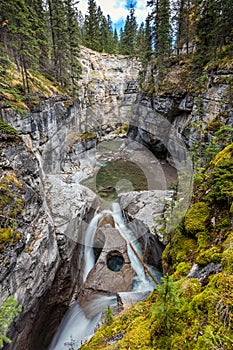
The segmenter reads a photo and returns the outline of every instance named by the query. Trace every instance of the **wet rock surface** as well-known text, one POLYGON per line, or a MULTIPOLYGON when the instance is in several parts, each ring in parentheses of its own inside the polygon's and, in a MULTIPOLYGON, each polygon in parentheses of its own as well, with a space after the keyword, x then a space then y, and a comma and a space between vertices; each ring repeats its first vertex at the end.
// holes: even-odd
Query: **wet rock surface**
MULTIPOLYGON (((165 239, 162 233, 159 232, 159 228, 161 228, 161 222, 166 215, 166 210, 168 213, 171 209, 171 205, 174 193, 173 191, 168 191, 156 190, 154 191, 146 191, 134 192, 122 193, 119 198, 122 209, 125 211, 126 215, 130 221, 137 220, 142 222, 149 230, 152 235, 156 232, 162 243, 165 239)), ((143 236, 143 234, 140 235, 143 236)))
POLYGON ((207 266, 203 267, 200 267, 195 263, 192 267, 187 276, 187 278, 196 278, 202 283, 204 283, 208 281, 208 277, 213 274, 215 274, 221 271, 222 269, 220 262, 219 264, 211 262, 207 266))

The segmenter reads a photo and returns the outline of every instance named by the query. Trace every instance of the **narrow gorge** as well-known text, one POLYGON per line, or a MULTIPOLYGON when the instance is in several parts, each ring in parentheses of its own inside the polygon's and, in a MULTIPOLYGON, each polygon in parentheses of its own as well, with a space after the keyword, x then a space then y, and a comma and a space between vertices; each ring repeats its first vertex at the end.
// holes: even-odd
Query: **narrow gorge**
MULTIPOLYGON (((22 307, 22 311, 15 320, 10 331, 11 344, 4 346, 6 350, 58 350, 81 347, 81 342, 88 338, 103 321, 102 311, 111 306, 115 315, 129 305, 145 299, 169 269, 169 259, 162 265, 162 254, 173 232, 183 219, 190 205, 193 193, 193 155, 197 142, 210 143, 217 126, 233 127, 233 109, 230 97, 232 93, 233 71, 225 68, 209 72, 198 86, 187 89, 182 83, 185 64, 171 65, 161 88, 150 94, 150 66, 142 84, 138 76, 142 68, 138 59, 119 55, 100 54, 82 46, 80 56, 82 74, 79 84, 79 95, 74 99, 67 95, 55 94, 36 105, 24 116, 9 108, 1 109, 1 119, 14 128, 0 128, 1 147, 0 152, 0 189, 2 198, 0 202, 2 225, 7 225, 6 220, 10 220, 13 211, 16 225, 13 242, 4 245, 0 242, 1 269, 0 274, 0 290, 3 301, 13 294, 22 307)), ((202 268, 193 263, 186 275, 198 278, 203 274, 202 268)), ((154 72, 152 85, 157 86, 159 79, 158 74, 154 72)), ((206 279, 213 271, 207 269, 204 273, 206 279)))

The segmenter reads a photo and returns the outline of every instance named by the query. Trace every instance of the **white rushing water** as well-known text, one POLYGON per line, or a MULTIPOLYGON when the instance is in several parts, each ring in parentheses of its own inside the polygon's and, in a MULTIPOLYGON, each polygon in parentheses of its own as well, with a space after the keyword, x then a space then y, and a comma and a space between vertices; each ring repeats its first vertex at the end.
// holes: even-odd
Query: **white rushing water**
MULTIPOLYGON (((126 226, 119 203, 113 203, 112 205, 113 211, 112 215, 113 215, 116 227, 120 233, 127 243, 127 250, 131 265, 134 270, 136 274, 134 281, 132 290, 133 292, 148 291, 152 291, 156 286, 152 279, 146 276, 144 268, 139 260, 136 256, 131 247, 129 243, 131 243, 134 249, 140 257, 142 257, 142 253, 141 249, 140 244, 137 240, 133 232, 126 226)), ((155 271, 150 269, 152 274, 155 274, 155 271)), ((158 278, 158 276, 155 277, 158 278)))
POLYGON ((85 236, 85 240, 84 259, 85 263, 83 275, 83 284, 85 281, 87 276, 90 271, 94 266, 95 262, 93 247, 93 243, 95 234, 97 227, 98 221, 101 216, 101 214, 96 214, 92 220, 91 221, 86 232, 85 236))
MULTIPOLYGON (((85 311, 76 303, 67 313, 63 319, 56 333, 48 350, 61 350, 78 349, 81 345, 83 339, 94 333, 94 330, 101 318, 102 311, 109 306, 112 306, 117 304, 116 296, 100 296, 88 302, 85 306, 85 311), (89 314, 93 315, 89 319, 85 316, 89 314)), ((115 223, 115 226, 127 243, 127 247, 128 255, 132 266, 137 276, 134 278, 132 292, 152 291, 155 287, 155 283, 145 272, 144 268, 139 260, 136 256, 133 250, 134 249, 141 258, 142 256, 141 247, 134 234, 126 225, 122 213, 119 203, 112 203, 112 211, 108 210, 105 210, 98 214, 96 213, 94 217, 91 221, 87 229, 85 236, 85 242, 84 255, 85 263, 83 277, 83 282, 85 282, 89 273, 95 265, 94 250, 93 248, 95 233, 97 229, 99 219, 106 214, 112 214, 115 223), (132 249, 129 243, 134 247, 132 249)), ((157 279, 160 277, 153 269, 148 266, 157 279)))
POLYGON ((94 333, 94 329, 101 318, 102 311, 109 306, 113 306, 117 304, 117 300, 115 296, 102 296, 94 299, 86 305, 86 309, 90 309, 92 314, 95 315, 90 319, 88 319, 79 304, 77 303, 69 310, 63 319, 56 333, 48 350, 63 350, 78 349, 82 344, 82 340, 87 337, 94 333))
POLYGON ((84 267, 83 278, 83 283, 85 282, 88 275, 88 274, 94 266, 95 263, 94 250, 93 251, 95 233, 97 228, 98 222, 101 217, 106 214, 112 214, 112 212, 108 210, 105 210, 98 214, 95 214, 93 218, 89 224, 87 230, 85 234, 85 238, 84 259, 85 263, 84 267))

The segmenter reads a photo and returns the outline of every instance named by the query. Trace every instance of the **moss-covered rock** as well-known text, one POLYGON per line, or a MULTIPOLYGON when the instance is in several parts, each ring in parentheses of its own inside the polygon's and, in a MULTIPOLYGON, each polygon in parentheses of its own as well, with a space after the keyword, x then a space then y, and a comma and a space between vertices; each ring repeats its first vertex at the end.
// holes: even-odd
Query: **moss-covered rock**
POLYGON ((184 225, 185 229, 188 234, 194 235, 198 232, 202 232, 206 230, 206 228, 210 214, 207 204, 204 202, 199 202, 194 204, 188 209, 188 210, 185 217, 184 225))
POLYGON ((162 261, 164 272, 173 273, 178 267, 180 263, 192 263, 195 259, 197 252, 197 243, 195 239, 186 236, 181 234, 181 228, 178 228, 175 233, 173 239, 172 244, 171 242, 167 244, 164 251, 162 255, 162 261))
POLYGON ((9 242, 13 243, 16 242, 22 238, 22 235, 16 230, 17 226, 17 218, 21 215, 24 208, 24 190, 22 184, 17 177, 14 171, 6 171, 0 180, 0 239, 1 249, 3 251, 4 243, 8 244, 9 242))
POLYGON ((196 261, 197 262, 199 266, 205 266, 212 262, 217 263, 221 261, 222 256, 221 251, 221 247, 217 246, 215 246, 208 249, 206 250, 202 253, 197 256, 196 261))
POLYGON ((13 138, 18 139, 19 137, 18 132, 10 125, 1 120, 0 121, 0 133, 6 133, 7 135, 12 137, 13 138))

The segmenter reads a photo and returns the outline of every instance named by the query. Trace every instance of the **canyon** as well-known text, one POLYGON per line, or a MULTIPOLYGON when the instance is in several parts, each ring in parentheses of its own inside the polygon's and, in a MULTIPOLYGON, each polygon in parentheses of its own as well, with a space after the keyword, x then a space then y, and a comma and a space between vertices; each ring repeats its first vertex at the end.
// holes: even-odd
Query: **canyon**
MULTIPOLYGON (((13 126, 21 136, 13 141, 7 133, 1 132, 1 176, 12 183, 12 195, 23 200, 23 207, 16 215, 17 228, 21 238, 11 247, 6 247, 1 255, 1 294, 4 301, 10 295, 14 295, 24 309, 14 323, 10 332, 12 343, 4 349, 47 349, 64 315, 77 298, 84 299, 94 291, 100 291, 107 297, 112 293, 130 292, 135 273, 127 253, 127 248, 115 226, 117 219, 113 216, 111 195, 118 199, 128 224, 138 241, 146 263, 162 271, 161 256, 169 235, 182 219, 190 204, 193 182, 193 165, 189 149, 201 138, 200 122, 206 130, 205 143, 212 138, 210 125, 216 120, 226 126, 233 126, 233 110, 228 98, 233 71, 225 69, 211 73, 203 91, 177 91, 161 93, 150 97, 139 88, 138 77, 141 66, 137 59, 116 55, 100 54, 86 48, 81 48, 80 60, 83 70, 78 97, 73 101, 69 96, 61 95, 53 96, 37 105, 24 117, 11 109, 2 111, 2 119, 13 126), (134 177, 142 171, 147 182, 143 189, 137 190, 137 184, 130 178, 116 178, 115 183, 103 186, 100 177, 106 164, 110 164, 110 174, 116 175, 113 164, 123 160, 128 167, 133 163, 136 168, 134 177), (94 216, 106 210, 105 223, 99 222, 94 244, 95 261, 86 281, 83 280, 85 269, 85 235, 94 216), (111 258, 107 253, 116 252, 124 261, 124 268, 118 275, 106 266, 106 259, 111 258), (94 190, 84 184, 90 178, 94 179, 94 190), (110 237, 113 232, 115 239, 107 241, 103 236, 110 237), (118 280, 110 276, 120 276, 118 280)), ((156 85, 156 73, 153 78, 156 85)))

